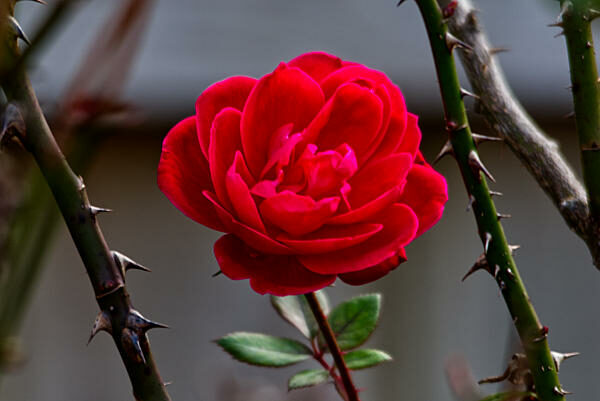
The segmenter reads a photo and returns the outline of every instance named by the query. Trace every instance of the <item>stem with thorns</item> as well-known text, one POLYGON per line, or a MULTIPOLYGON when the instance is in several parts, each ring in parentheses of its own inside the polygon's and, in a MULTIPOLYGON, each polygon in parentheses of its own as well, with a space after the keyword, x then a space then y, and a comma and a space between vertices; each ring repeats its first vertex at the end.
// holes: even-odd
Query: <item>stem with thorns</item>
POLYGON ((518 272, 485 179, 482 175, 491 176, 480 161, 467 118, 452 52, 458 46, 467 46, 449 33, 440 8, 435 0, 416 0, 423 18, 430 42, 443 101, 447 129, 452 150, 460 169, 463 180, 472 203, 472 207, 476 220, 480 237, 483 242, 487 269, 496 279, 513 320, 528 359, 538 397, 541 401, 558 401, 564 399, 547 340, 547 329, 541 325, 524 287, 518 272))
MULTIPOLYGON (((99 210, 90 205, 82 179, 72 171, 56 142, 41 110, 34 92, 24 71, 19 71, 12 80, 3 86, 7 99, 18 106, 25 120, 26 132, 20 133, 19 138, 28 151, 32 154, 52 192, 85 266, 101 310, 92 333, 103 330, 111 334, 127 370, 136 400, 141 401, 171 401, 154 361, 146 333, 149 329, 162 326, 146 319, 133 308, 125 284, 125 269, 132 261, 123 260, 121 256, 110 251, 98 224, 96 216, 99 210)), ((10 55, 15 58, 19 56, 15 40, 10 46, 10 55)))
POLYGON ((591 21, 600 15, 598 11, 591 9, 589 1, 579 1, 561 0, 562 11, 557 25, 562 26, 566 40, 570 70, 576 125, 580 147, 584 182, 587 190, 591 222, 596 231, 596 234, 600 233, 600 163, 600 85, 596 63, 591 26, 591 21))
POLYGON ((357 391, 353 383, 349 370, 344 361, 343 356, 333 332, 315 294, 312 292, 304 295, 310 307, 319 326, 321 332, 332 355, 333 359, 341 377, 342 384, 349 401, 360 401, 357 391))

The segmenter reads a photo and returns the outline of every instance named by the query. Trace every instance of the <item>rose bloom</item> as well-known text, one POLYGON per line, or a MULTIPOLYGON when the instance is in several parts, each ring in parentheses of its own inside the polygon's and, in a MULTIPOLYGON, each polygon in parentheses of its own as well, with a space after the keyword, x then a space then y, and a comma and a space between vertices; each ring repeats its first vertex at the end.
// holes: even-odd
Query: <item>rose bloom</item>
POLYGON ((158 169, 158 186, 176 207, 195 222, 225 233, 213 246, 222 273, 234 280, 247 279, 256 292, 283 296, 311 292, 333 283, 337 277, 349 284, 358 285, 377 280, 406 260, 405 246, 440 220, 447 197, 447 186, 444 178, 425 162, 418 148, 421 140, 417 116, 407 112, 401 91, 382 73, 322 52, 302 54, 259 79, 241 76, 228 78, 209 87, 197 99, 195 116, 188 117, 171 129, 164 141, 158 169))

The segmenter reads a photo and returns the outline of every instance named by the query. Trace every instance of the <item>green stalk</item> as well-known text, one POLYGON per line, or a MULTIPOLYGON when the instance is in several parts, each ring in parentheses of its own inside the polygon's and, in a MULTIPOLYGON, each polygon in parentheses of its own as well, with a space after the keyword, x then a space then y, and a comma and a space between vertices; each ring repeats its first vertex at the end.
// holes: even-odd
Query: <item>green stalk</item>
MULTIPOLYGON (((160 376, 152 355, 146 331, 159 325, 144 318, 133 308, 124 281, 123 265, 118 265, 104 238, 96 219, 96 215, 89 202, 83 181, 71 169, 56 142, 41 110, 34 92, 24 71, 19 71, 11 81, 6 83, 3 88, 9 101, 18 105, 25 121, 26 132, 21 134, 19 138, 28 151, 32 154, 50 189, 62 214, 87 271, 101 311, 94 329, 107 331, 111 334, 128 373, 136 400, 141 401, 171 401, 160 376)), ((15 42, 11 45, 12 57, 19 57, 15 42)))
POLYGON ((312 292, 304 295, 307 301, 319 326, 321 332, 327 344, 340 375, 345 392, 348 397, 348 401, 359 401, 358 392, 355 387, 352 380, 349 369, 347 367, 340 349, 334 334, 314 292, 312 292))
POLYGON ((566 41, 570 68, 576 125, 581 153, 583 175, 589 201, 590 215, 596 234, 600 233, 600 89, 591 28, 591 21, 600 15, 598 11, 591 9, 591 3, 583 0, 575 1, 561 0, 562 11, 560 21, 556 24, 563 27, 566 41))
POLYGON ((433 55, 444 106, 446 125, 452 150, 460 169, 463 180, 470 198, 480 237, 484 244, 485 256, 485 267, 496 279, 513 321, 528 359, 538 397, 541 401, 554 401, 565 400, 547 341, 547 329, 541 325, 528 296, 512 256, 511 250, 507 241, 483 173, 491 177, 480 161, 467 118, 452 52, 459 43, 448 33, 448 29, 436 0, 416 0, 423 18, 428 34, 433 55))

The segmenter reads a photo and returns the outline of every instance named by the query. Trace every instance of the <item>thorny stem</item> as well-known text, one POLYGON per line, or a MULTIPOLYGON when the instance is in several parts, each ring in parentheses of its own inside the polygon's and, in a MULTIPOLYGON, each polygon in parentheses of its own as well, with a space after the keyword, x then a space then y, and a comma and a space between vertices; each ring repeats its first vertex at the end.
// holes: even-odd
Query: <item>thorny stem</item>
MULTIPOLYGON (((18 105, 25 121, 26 131, 19 139, 32 154, 53 194, 85 266, 102 313, 111 323, 105 329, 110 331, 129 375, 136 401, 171 401, 154 361, 146 334, 151 325, 139 318, 131 303, 124 281, 124 276, 117 264, 105 240, 91 208, 83 182, 70 168, 56 142, 41 110, 34 92, 24 71, 19 71, 11 81, 6 83, 3 87, 8 100, 18 105)), ((13 57, 17 57, 18 52, 15 43, 11 45, 13 57)))
POLYGON ((578 1, 561 0, 562 11, 557 24, 563 28, 567 46, 574 104, 575 118, 581 153, 582 166, 584 181, 587 191, 592 225, 596 228, 596 233, 600 233, 598 226, 600 222, 600 88, 591 28, 591 21, 599 15, 598 11, 591 9, 591 2, 582 0, 578 1))
POLYGON ((484 244, 485 256, 488 266, 499 286, 513 320, 528 359, 538 397, 541 401, 555 401, 564 400, 557 374, 547 341, 547 329, 541 325, 524 287, 518 272, 485 179, 481 173, 486 171, 480 161, 469 126, 452 53, 455 43, 448 35, 448 29, 436 0, 416 0, 423 18, 427 30, 434 59, 444 106, 446 124, 454 154, 460 169, 467 191, 473 202, 472 206, 481 240, 484 244))
POLYGON ((315 294, 312 292, 304 295, 314 315, 323 336, 331 353, 336 366, 339 372, 345 392, 348 397, 348 401, 360 401, 357 391, 353 383, 349 370, 346 365, 343 356, 333 332, 315 294))
POLYGON ((600 269, 600 234, 590 219, 586 191, 560 151, 557 144, 546 135, 535 123, 515 97, 507 83, 498 61, 494 56, 495 50, 490 44, 471 2, 467 0, 459 0, 453 16, 447 20, 449 31, 472 47, 471 51, 458 53, 466 73, 477 99, 476 104, 477 108, 491 128, 501 136, 552 201, 569 227, 588 245, 595 266, 600 269))

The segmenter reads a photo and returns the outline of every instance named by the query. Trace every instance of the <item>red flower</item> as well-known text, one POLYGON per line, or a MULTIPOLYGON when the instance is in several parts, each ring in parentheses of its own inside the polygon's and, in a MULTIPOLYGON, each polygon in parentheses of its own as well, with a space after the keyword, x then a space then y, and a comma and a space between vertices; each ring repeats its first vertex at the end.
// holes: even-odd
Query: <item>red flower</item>
POLYGON ((214 251, 222 272, 233 280, 248 279, 254 291, 279 295, 299 294, 317 290, 332 283, 338 276, 349 284, 363 284, 380 278, 406 259, 404 247, 440 219, 447 197, 446 180, 425 163, 418 149, 421 138, 416 116, 407 112, 400 90, 383 73, 318 52, 305 54, 278 66, 275 71, 261 78, 232 77, 211 86, 201 94, 196 103, 196 115, 179 122, 165 137, 158 172, 158 186, 177 208, 194 220, 213 229, 228 233, 216 242, 214 251))

